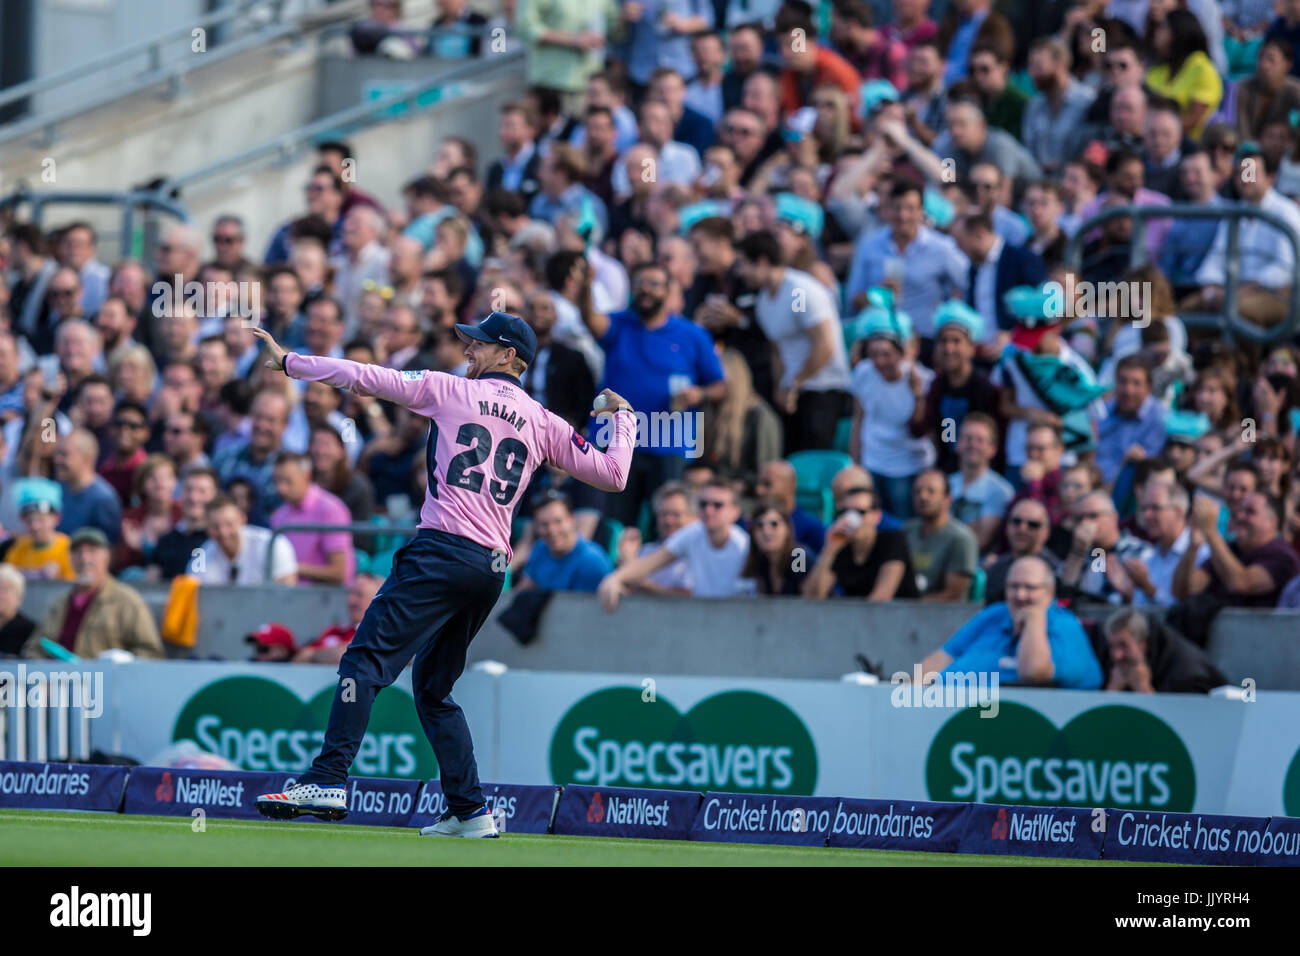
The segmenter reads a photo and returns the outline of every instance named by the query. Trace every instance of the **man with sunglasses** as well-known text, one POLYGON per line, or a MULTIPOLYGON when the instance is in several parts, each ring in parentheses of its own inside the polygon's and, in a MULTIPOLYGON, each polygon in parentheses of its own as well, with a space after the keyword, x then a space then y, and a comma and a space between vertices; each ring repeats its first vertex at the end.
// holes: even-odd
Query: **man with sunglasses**
POLYGON ((700 520, 686 525, 668 537, 658 549, 623 565, 602 580, 597 592, 603 607, 608 611, 614 610, 631 585, 680 560, 686 560, 691 579, 693 596, 709 598, 728 597, 737 594, 737 587, 750 547, 750 536, 736 524, 741 515, 737 490, 727 481, 715 479, 703 484, 695 501, 700 520))
POLYGON ((62 267, 55 272, 48 287, 47 296, 50 329, 55 329, 65 321, 83 318, 85 314, 83 303, 83 291, 80 279, 76 270, 69 267, 62 267))
POLYGON ((1026 556, 1037 556, 1055 570, 1060 562, 1046 547, 1051 531, 1051 523, 1046 509, 1041 502, 1031 499, 1024 499, 1012 505, 1006 524, 1005 533, 1009 549, 986 566, 985 601, 990 604, 1004 600, 1007 579, 1012 565, 1019 559, 1026 556))
POLYGON ((131 503, 135 473, 148 455, 144 446, 150 435, 151 431, 146 410, 135 402, 122 402, 117 405, 109 426, 111 452, 107 460, 99 466, 98 472, 114 489, 123 503, 131 503))
POLYGON ((1070 550, 1060 572, 1060 580, 1063 591, 1077 599, 1110 603, 1132 603, 1139 589, 1125 562, 1131 558, 1140 558, 1148 546, 1141 540, 1120 530, 1118 512, 1108 492, 1096 491, 1083 497, 1074 507, 1076 522, 1070 550))
POLYGON ((242 218, 232 214, 221 214, 213 224, 212 240, 214 251, 213 261, 234 274, 254 264, 245 256, 245 232, 242 218))
MULTIPOLYGON (((327 165, 322 164, 315 167, 303 188, 307 209, 307 215, 320 217, 330 229, 332 238, 329 252, 341 251, 344 193, 342 179, 327 165)), ((279 226, 268 246, 264 259, 265 266, 287 262, 290 254, 291 229, 298 216, 279 226)))
POLYGON ((891 601, 897 598, 915 599, 920 596, 906 537, 902 531, 885 531, 880 528, 882 511, 877 494, 869 487, 858 486, 847 490, 836 499, 837 514, 827 532, 825 545, 803 586, 804 597, 819 599, 832 595, 876 601, 891 601))
POLYGON ((1055 582, 1050 564, 1034 556, 1017 558, 1008 575, 1006 600, 991 604, 960 628, 942 647, 928 654, 918 666, 926 683, 939 679, 945 670, 958 674, 998 673, 1000 683, 1097 690, 1102 684, 1102 671, 1079 619, 1055 603, 1055 582))
POLYGON ((1085 115, 1083 129, 1089 133, 1089 138, 1097 138, 1096 128, 1105 126, 1109 121, 1111 99, 1117 90, 1129 87, 1143 88, 1147 69, 1141 38, 1128 28, 1118 28, 1107 31, 1107 47, 1102 59, 1102 84, 1085 115))

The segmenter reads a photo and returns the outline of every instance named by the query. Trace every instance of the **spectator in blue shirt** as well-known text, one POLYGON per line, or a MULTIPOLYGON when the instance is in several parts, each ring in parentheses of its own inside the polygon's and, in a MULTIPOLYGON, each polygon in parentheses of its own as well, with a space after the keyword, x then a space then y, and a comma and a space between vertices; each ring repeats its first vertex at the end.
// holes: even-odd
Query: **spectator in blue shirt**
POLYGON ((781 503, 784 513, 790 521, 793 528, 796 543, 811 551, 813 557, 822 550, 825 538, 825 526, 819 518, 801 509, 797 504, 797 474, 793 466, 786 460, 777 460, 768 463, 760 470, 755 485, 755 494, 758 498, 781 503))
POLYGON ((632 308, 608 315, 587 308, 583 317, 605 355, 603 387, 620 393, 636 410, 639 428, 638 445, 624 491, 611 497, 608 516, 625 525, 638 524, 641 507, 662 483, 681 478, 685 458, 701 455, 697 410, 704 401, 720 401, 726 396, 726 382, 709 332, 668 308, 673 281, 664 267, 655 263, 641 263, 631 274, 632 308))
MULTIPOLYGON (((1198 290, 1195 277, 1211 248, 1219 225, 1219 219, 1207 218, 1203 219, 1175 219, 1167 234, 1160 254, 1159 267, 1178 295, 1198 290)), ((1214 206, 1223 205, 1226 201, 1218 194, 1211 154, 1199 146, 1184 152, 1180 161, 1180 183, 1189 203, 1214 206)))
POLYGON ((90 431, 78 428, 68 435, 60 438, 54 452, 54 472, 62 490, 63 505, 58 530, 69 535, 83 528, 92 527, 103 531, 112 544, 120 539, 122 518, 122 504, 112 486, 101 476, 96 473, 95 466, 98 456, 98 441, 90 431))
POLYGON ((1126 464, 1157 456, 1165 446, 1164 406, 1151 393, 1151 372, 1144 359, 1137 355, 1129 355, 1116 364, 1115 397, 1107 406, 1107 416, 1098 423, 1098 442, 1095 460, 1108 487, 1113 485, 1126 464))
POLYGON ((282 392, 267 389, 258 394, 252 405, 249 436, 246 440, 227 446, 213 455, 213 466, 220 476, 223 487, 228 488, 232 481, 241 478, 249 482, 254 494, 249 522, 263 527, 269 524, 270 515, 281 503, 274 485, 273 472, 276 455, 282 447, 290 411, 289 401, 282 392))
POLYGON ((519 587, 558 591, 595 592, 601 580, 613 570, 605 552, 591 541, 578 536, 570 499, 564 492, 548 489, 533 506, 533 519, 537 540, 523 569, 519 587))
POLYGON ((577 223, 593 222, 599 227, 599 234, 591 237, 591 242, 598 243, 608 231, 609 219, 605 203, 583 184, 587 172, 584 158, 576 148, 562 143, 555 143, 540 163, 538 174, 540 189, 529 206, 529 215, 533 218, 555 225, 560 216, 568 215, 577 223))
MULTIPOLYGON (((341 242, 342 224, 343 219, 341 212, 344 200, 344 182, 329 166, 321 165, 314 168, 304 189, 308 215, 319 216, 330 227, 334 244, 341 242)), ((264 257, 264 263, 270 265, 288 261, 290 252, 290 242, 295 218, 279 227, 273 236, 264 257)))
POLYGON ((672 67, 686 80, 694 79, 696 68, 690 49, 690 37, 697 32, 713 30, 715 17, 712 3, 707 0, 648 0, 648 2, 626 3, 621 5, 623 27, 627 39, 623 50, 629 78, 639 87, 648 87, 656 67, 672 67))
POLYGON ((998 673, 999 683, 1052 686, 1075 689, 1100 689, 1103 673, 1080 622, 1073 614, 1055 605, 1055 582, 1050 566, 1040 558, 1028 555, 1017 560, 1007 576, 1007 600, 988 607, 957 631, 942 647, 929 654, 919 666, 927 682, 945 674, 998 673))

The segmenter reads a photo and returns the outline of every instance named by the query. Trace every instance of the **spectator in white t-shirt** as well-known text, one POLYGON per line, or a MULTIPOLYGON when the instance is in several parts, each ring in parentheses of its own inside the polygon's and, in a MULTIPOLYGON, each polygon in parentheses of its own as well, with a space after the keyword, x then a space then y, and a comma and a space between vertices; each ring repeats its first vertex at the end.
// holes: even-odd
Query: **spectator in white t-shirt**
POLYGON ((693 596, 710 598, 729 597, 738 593, 741 573, 748 555, 750 541, 747 533, 735 524, 741 516, 737 492, 733 485, 724 481, 713 480, 703 485, 698 492, 697 504, 700 520, 679 529, 652 553, 629 562, 607 576, 601 583, 597 592, 603 607, 612 612, 629 589, 629 582, 639 581, 679 560, 685 560, 691 576, 693 596))
POLYGON ((869 470, 884 509, 904 520, 913 514, 911 487, 914 476, 934 464, 937 454, 929 437, 913 438, 909 426, 917 402, 923 402, 934 374, 913 358, 911 320, 903 313, 894 313, 874 306, 865 318, 866 357, 853 370, 851 389, 855 401, 849 455, 869 470))
POLYGON ((769 231, 751 232, 738 246, 741 275, 748 286, 759 290, 754 313, 760 327, 779 352, 783 373, 774 397, 776 410, 785 416, 785 454, 808 449, 832 448, 839 419, 849 413, 849 369, 838 308, 828 290, 814 276, 784 266, 779 240, 769 231))
POLYGON ((284 536, 275 537, 272 545, 272 533, 269 529, 247 525, 245 515, 232 497, 219 494, 206 505, 208 538, 190 563, 189 572, 206 584, 230 584, 261 585, 269 583, 292 585, 297 582, 297 561, 291 542, 284 536), (267 573, 268 548, 273 556, 269 577, 267 573))
MULTIPOLYGON (((653 554, 677 531, 698 520, 693 503, 693 495, 689 487, 682 481, 669 481, 659 487, 652 497, 652 506, 658 538, 656 542, 643 542, 639 528, 635 526, 625 528, 619 541, 620 566, 653 554)), ((692 580, 688 562, 680 559, 638 581, 625 582, 629 590, 642 593, 689 595, 692 591, 692 580)))
POLYGON ((1002 529, 1003 519, 1015 493, 1013 486, 989 466, 998 449, 998 425, 992 417, 982 412, 970 412, 965 416, 959 429, 957 449, 960 470, 948 476, 952 498, 952 515, 975 531, 981 553, 992 547, 1002 529))

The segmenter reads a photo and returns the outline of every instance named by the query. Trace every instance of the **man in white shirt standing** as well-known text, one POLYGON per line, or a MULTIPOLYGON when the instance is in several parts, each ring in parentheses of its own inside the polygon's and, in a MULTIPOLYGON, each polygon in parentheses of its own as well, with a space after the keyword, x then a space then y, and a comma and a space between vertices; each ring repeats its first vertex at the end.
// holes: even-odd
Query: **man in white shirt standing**
MULTIPOLYGON (((1238 225, 1239 257, 1239 285, 1237 291, 1237 311, 1243 317, 1270 328, 1286 317, 1290 299, 1294 254, 1291 244, 1277 228, 1257 218, 1247 218, 1238 225)), ((1300 235, 1300 207, 1273 189, 1277 173, 1277 164, 1266 158, 1256 147, 1238 152, 1236 184, 1244 203, 1279 217, 1300 235)), ((1222 309, 1225 283, 1228 224, 1225 220, 1219 227, 1210 250, 1196 275, 1201 291, 1181 304, 1186 309, 1214 311, 1222 309)))
POLYGON ((284 536, 276 537, 272 545, 272 532, 266 528, 248 525, 244 514, 232 498, 226 495, 218 495, 206 506, 208 538, 191 562, 189 572, 199 578, 202 583, 223 584, 262 585, 269 583, 292 585, 297 583, 297 560, 291 544, 284 536), (268 549, 272 552, 270 575, 266 574, 268 549))
POLYGON ((659 549, 625 564, 602 580, 597 592, 602 605, 608 611, 614 610, 632 582, 638 582, 679 560, 684 560, 689 568, 693 596, 711 598, 729 597, 736 595, 740 574, 748 555, 750 541, 747 533, 736 524, 741 515, 735 486, 725 481, 714 480, 704 484, 699 491, 696 504, 701 520, 686 525, 670 535, 659 549))
POLYGON ((785 417, 785 453, 808 449, 832 448, 838 420, 851 412, 849 368, 838 310, 828 290, 809 274, 783 266, 779 240, 768 230, 751 233, 737 247, 744 282, 759 290, 755 310, 756 318, 764 333, 777 347, 784 372, 775 394, 777 410, 785 417))

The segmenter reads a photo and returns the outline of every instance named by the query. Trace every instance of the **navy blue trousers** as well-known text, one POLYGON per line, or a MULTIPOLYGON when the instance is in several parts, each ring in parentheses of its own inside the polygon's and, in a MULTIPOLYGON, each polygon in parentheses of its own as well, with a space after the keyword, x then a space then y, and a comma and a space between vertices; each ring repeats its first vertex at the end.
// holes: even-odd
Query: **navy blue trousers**
POLYGON ((493 571, 494 552, 458 535, 423 528, 395 556, 391 572, 370 605, 339 665, 340 680, 332 705, 322 750, 300 782, 343 784, 364 736, 376 694, 394 681, 414 655, 412 687, 417 712, 438 763, 440 778, 450 811, 461 817, 485 805, 465 713, 450 697, 452 686, 464 670, 467 648, 488 617, 502 590, 505 573, 493 571))

